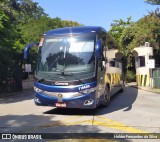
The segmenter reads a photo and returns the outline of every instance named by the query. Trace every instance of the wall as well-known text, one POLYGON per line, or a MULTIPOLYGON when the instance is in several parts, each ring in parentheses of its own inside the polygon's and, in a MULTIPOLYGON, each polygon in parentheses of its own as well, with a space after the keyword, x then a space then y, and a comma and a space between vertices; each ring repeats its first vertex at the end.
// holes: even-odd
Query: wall
POLYGON ((134 48, 134 50, 132 52, 135 57, 136 71, 136 81, 138 86, 150 86, 150 70, 148 65, 149 57, 152 56, 153 56, 153 48, 151 47, 147 47, 142 46, 134 48), (146 57, 145 58, 145 64, 142 68, 142 66, 140 66, 140 61, 139 57, 142 56, 146 57))

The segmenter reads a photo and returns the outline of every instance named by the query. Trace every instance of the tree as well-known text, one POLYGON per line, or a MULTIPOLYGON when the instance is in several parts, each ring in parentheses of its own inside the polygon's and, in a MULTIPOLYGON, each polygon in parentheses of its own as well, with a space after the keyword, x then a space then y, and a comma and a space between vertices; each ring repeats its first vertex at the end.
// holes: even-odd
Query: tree
MULTIPOLYGON (((146 3, 153 5, 160 5, 160 0, 145 0, 146 3)), ((160 18, 160 8, 156 8, 155 12, 154 13, 152 12, 149 14, 154 14, 156 16, 160 18)))
MULTIPOLYGON (((76 22, 70 21, 64 21, 57 17, 55 18, 51 18, 45 13, 43 8, 39 6, 38 7, 38 3, 36 3, 31 0, 0 0, 0 53, 0 88, 3 81, 11 75, 12 73, 12 68, 14 68, 16 64, 17 65, 22 64, 22 58, 23 50, 26 45, 27 44, 31 42, 36 42, 40 40, 41 35, 47 31, 52 29, 65 27, 68 26, 77 26, 82 25, 76 22)), ((31 53, 32 57, 30 58, 33 58, 35 54, 35 50, 30 50, 32 51, 31 53)))
POLYGON ((146 3, 154 5, 160 5, 160 0, 145 0, 146 3))
POLYGON ((141 46, 144 46, 145 42, 149 42, 151 47, 155 48, 154 49, 154 55, 156 58, 156 63, 159 67, 160 63, 160 62, 158 58, 159 57, 160 49, 160 18, 157 18, 153 13, 142 18, 135 23, 131 26, 124 30, 124 31, 121 37, 122 43, 127 49, 132 50, 133 50, 133 48, 141 46))
POLYGON ((62 20, 62 23, 63 27, 68 27, 79 26, 83 26, 83 24, 78 23, 78 22, 66 20, 62 20))
MULTIPOLYGON (((111 26, 112 26, 112 27, 109 32, 109 33, 117 42, 119 46, 119 50, 123 55, 122 62, 122 66, 123 74, 126 81, 128 69, 131 63, 131 61, 129 60, 131 60, 129 55, 130 51, 123 43, 122 36, 123 35, 125 30, 134 23, 131 21, 131 17, 129 17, 128 16, 127 21, 121 20, 123 19, 118 20, 114 20, 114 24, 113 22, 111 26)), ((127 42, 129 42, 128 40, 127 42)))
MULTIPOLYGON (((156 19, 155 19, 157 23, 153 24, 155 25, 153 32, 154 32, 154 36, 152 37, 156 37, 154 39, 152 38, 151 42, 155 44, 153 44, 154 50, 154 56, 157 68, 158 67, 160 66, 160 59, 159 61, 160 55, 160 38, 159 40, 160 36, 160 27, 159 29, 160 23, 159 24, 160 16, 160 8, 156 8, 155 12, 150 12, 150 15, 154 16, 156 19)), ((147 0, 144 2, 154 5, 160 5, 160 0, 147 0)))
POLYGON ((122 36, 122 42, 124 46, 126 46, 132 50, 135 47, 139 46, 144 45, 145 42, 149 42, 151 46, 155 48, 159 48, 160 42, 159 37, 160 39, 160 19, 155 17, 154 15, 149 15, 142 18, 130 27, 127 28, 124 32, 122 36), (125 42, 128 41, 130 42, 125 42))
POLYGON ((0 3, 0 32, 2 32, 0 36, 2 36, 5 41, 1 40, 0 46, 3 46, 4 49, 4 45, 8 47, 8 49, 14 49, 19 52, 25 43, 21 36, 22 30, 24 25, 27 25, 31 20, 35 19, 37 20, 43 16, 47 16, 47 14, 45 14, 43 9, 40 7, 39 7, 37 3, 32 2, 32 0, 1 0, 0 3), (6 45, 10 44, 10 46, 8 46, 6 45))
POLYGON ((14 44, 17 37, 17 33, 15 29, 15 27, 12 23, 11 25, 12 22, 9 16, 6 14, 5 13, 3 10, 0 10, 0 40, 1 38, 0 43, 0 52, 2 55, 0 56, 0 60, 4 62, 6 64, 10 62, 11 61, 10 58, 7 58, 10 57, 12 57, 11 54, 12 56, 11 52, 13 52, 13 48, 12 48, 14 44), (6 56, 8 55, 8 57, 6 56))
POLYGON ((125 55, 129 54, 128 53, 128 51, 127 51, 125 46, 123 46, 121 39, 121 37, 125 29, 130 26, 133 22, 131 21, 131 17, 127 18, 127 21, 121 20, 123 19, 117 20, 112 21, 115 22, 111 24, 112 28, 110 29, 109 34, 115 39, 119 46, 119 51, 120 51, 125 55))
MULTIPOLYGON (((3 86, 5 82, 6 84, 7 82, 7 78, 14 77, 15 73, 15 66, 21 64, 21 56, 22 50, 19 50, 23 47, 24 42, 22 42, 21 33, 21 28, 23 24, 27 24, 31 18, 36 20, 40 16, 45 14, 41 8, 37 6, 37 4, 32 2, 31 0, 1 0, 0 3, 0 51, 0 92, 1 90, 1 86, 3 86)), ((7 83, 6 86, 7 88, 7 83)))

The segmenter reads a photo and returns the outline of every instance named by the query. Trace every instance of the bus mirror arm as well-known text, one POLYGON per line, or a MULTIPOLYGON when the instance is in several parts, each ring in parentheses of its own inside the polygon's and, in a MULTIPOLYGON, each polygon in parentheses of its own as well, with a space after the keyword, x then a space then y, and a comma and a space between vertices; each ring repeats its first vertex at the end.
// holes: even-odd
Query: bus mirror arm
POLYGON ((31 43, 25 46, 24 51, 24 59, 28 59, 29 53, 30 48, 34 46, 38 46, 39 44, 39 42, 35 42, 31 43))

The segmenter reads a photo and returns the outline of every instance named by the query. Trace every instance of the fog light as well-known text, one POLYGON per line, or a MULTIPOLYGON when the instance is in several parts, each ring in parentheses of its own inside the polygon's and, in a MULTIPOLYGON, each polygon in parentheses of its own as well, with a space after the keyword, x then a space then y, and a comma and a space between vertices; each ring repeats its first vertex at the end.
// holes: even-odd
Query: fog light
POLYGON ((35 102, 40 104, 42 102, 38 99, 40 98, 35 97, 34 100, 35 102))
POLYGON ((93 99, 89 99, 91 100, 86 100, 84 101, 84 105, 92 105, 94 101, 93 99))

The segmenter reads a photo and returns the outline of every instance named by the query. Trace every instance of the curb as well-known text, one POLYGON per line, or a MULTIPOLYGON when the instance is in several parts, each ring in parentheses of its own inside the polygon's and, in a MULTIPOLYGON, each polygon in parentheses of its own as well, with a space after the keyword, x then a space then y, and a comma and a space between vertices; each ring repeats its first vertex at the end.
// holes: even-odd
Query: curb
POLYGON ((158 90, 154 89, 150 89, 152 88, 148 89, 143 87, 132 85, 126 84, 126 85, 131 87, 140 89, 146 91, 154 93, 160 94, 160 89, 156 89, 158 90))

